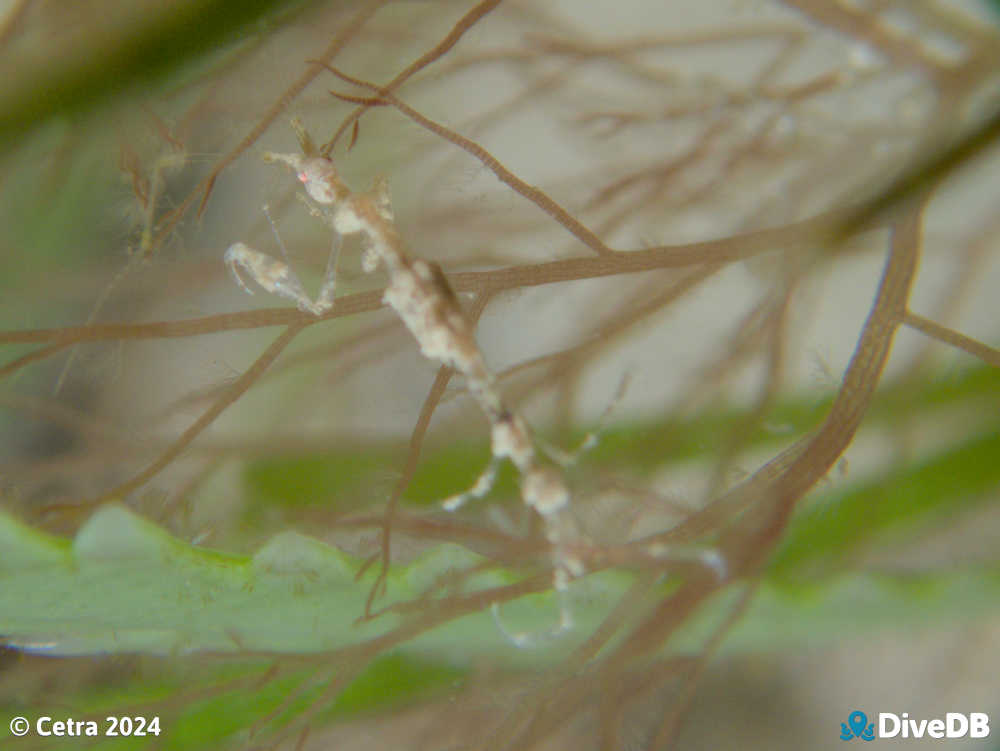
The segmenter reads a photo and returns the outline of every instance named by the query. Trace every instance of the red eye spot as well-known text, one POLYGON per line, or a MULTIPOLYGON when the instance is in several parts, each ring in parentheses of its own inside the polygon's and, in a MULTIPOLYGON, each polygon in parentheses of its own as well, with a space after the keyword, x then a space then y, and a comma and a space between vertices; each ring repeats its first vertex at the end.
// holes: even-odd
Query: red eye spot
POLYGON ((298 178, 301 182, 306 183, 307 183, 309 179, 306 173, 305 172, 301 172, 299 173, 298 174, 298 178))

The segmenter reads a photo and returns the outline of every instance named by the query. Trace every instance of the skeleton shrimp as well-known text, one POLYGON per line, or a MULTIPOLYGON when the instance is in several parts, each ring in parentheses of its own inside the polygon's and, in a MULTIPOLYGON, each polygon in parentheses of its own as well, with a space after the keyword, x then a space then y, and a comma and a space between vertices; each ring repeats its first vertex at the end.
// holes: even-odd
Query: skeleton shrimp
MULTIPOLYGON (((290 265, 237 242, 228 248, 223 258, 239 285, 247 292, 253 293, 240 274, 241 269, 266 291, 293 300, 301 310, 319 316, 333 307, 340 240, 348 235, 361 234, 364 244, 362 266, 367 273, 382 267, 390 280, 382 300, 394 310, 417 341, 422 355, 452 368, 465 377, 468 389, 491 423, 491 460, 472 487, 443 501, 444 508, 452 512, 469 500, 486 495, 493 486, 500 463, 508 458, 519 472, 522 501, 541 516, 547 539, 552 548, 553 584, 560 601, 559 623, 547 636, 555 636, 572 628, 572 618, 566 597, 569 581, 583 574, 583 564, 567 551, 566 540, 576 529, 569 514, 570 495, 560 471, 541 463, 527 422, 504 405, 459 300, 439 266, 409 254, 395 224, 386 181, 378 180, 369 192, 354 192, 342 181, 331 159, 321 155, 300 122, 292 121, 303 154, 264 153, 264 160, 284 164, 292 169, 315 205, 312 212, 324 218, 333 229, 334 239, 326 274, 316 300, 310 299, 290 265)), ((533 642, 531 634, 512 634, 500 628, 519 647, 533 642)), ((498 617, 498 605, 493 606, 494 615, 498 617)))

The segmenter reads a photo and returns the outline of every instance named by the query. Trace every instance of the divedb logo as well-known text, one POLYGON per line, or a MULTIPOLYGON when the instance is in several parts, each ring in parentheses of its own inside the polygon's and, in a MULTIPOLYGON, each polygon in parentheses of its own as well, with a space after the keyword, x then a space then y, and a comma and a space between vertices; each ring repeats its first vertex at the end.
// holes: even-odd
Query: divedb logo
POLYGON ((931 738, 935 739, 978 738, 987 738, 990 733, 988 714, 976 712, 969 713, 947 712, 943 718, 913 719, 905 712, 899 715, 887 712, 878 713, 877 722, 869 722, 868 716, 859 709, 851 712, 846 723, 841 723, 841 739, 847 741, 858 739, 865 741, 871 741, 877 738, 931 738))

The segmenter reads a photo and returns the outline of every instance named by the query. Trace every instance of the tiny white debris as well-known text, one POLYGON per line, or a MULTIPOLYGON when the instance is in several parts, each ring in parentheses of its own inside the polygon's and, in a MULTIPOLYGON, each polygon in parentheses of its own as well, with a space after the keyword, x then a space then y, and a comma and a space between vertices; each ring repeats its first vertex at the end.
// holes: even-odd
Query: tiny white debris
POLYGON ((851 66, 859 71, 871 71, 881 67, 884 63, 883 59, 879 52, 872 46, 866 43, 861 42, 851 45, 848 55, 848 61, 851 66))
POLYGON ((716 577, 719 582, 725 581, 728 576, 728 566, 724 557, 720 552, 714 549, 708 549, 701 552, 701 562, 708 568, 714 571, 716 577))

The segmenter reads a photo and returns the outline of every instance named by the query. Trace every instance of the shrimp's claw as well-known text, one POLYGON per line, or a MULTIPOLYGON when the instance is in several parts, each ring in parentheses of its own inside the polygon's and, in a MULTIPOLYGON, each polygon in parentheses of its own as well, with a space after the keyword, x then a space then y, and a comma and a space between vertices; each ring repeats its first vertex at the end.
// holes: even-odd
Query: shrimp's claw
POLYGON ((253 295, 254 291, 246 284, 239 272, 238 267, 241 266, 248 269, 248 260, 247 251, 254 252, 242 242, 238 242, 231 245, 225 252, 224 257, 224 261, 230 273, 239 286, 248 294, 253 295))

